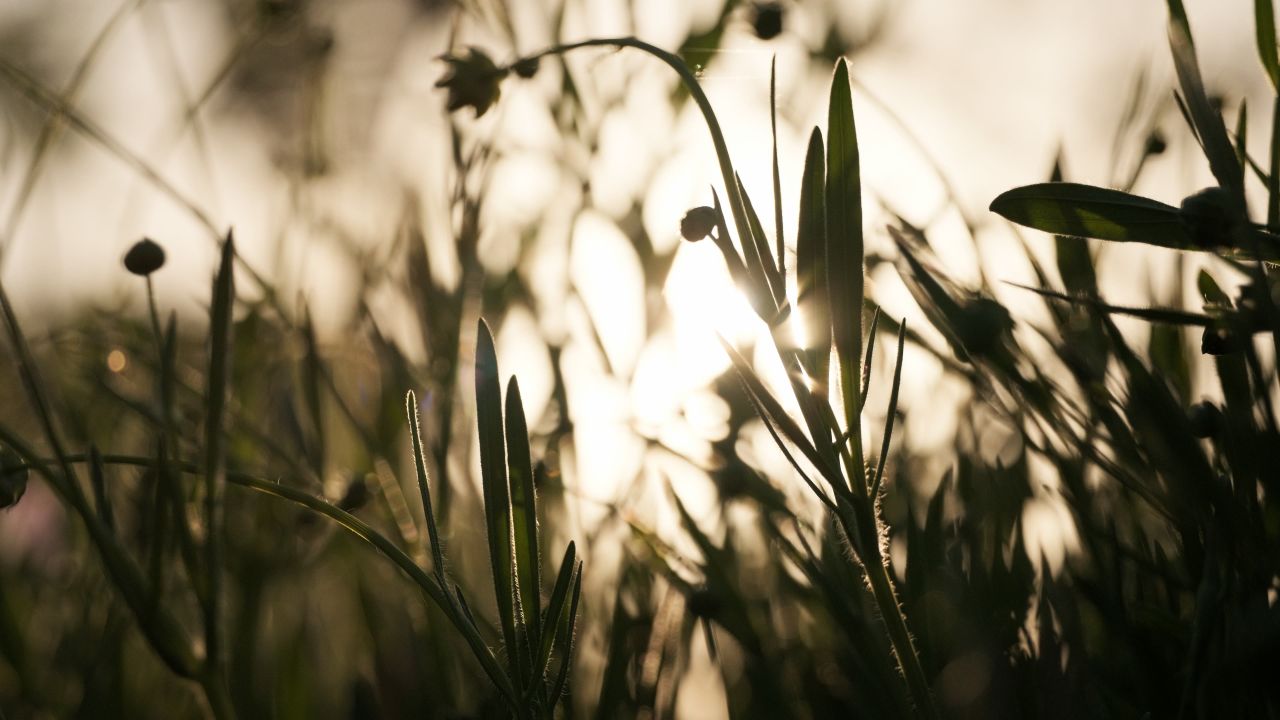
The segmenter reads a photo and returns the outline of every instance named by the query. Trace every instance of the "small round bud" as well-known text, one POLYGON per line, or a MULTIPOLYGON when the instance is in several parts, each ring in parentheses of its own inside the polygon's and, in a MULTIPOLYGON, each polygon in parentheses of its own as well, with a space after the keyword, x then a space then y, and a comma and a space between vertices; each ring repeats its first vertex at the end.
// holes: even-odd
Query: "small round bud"
POLYGON ((133 245, 124 257, 123 261, 127 270, 136 275, 145 277, 161 268, 165 261, 165 253, 162 247, 148 238, 144 238, 133 245))
POLYGON ((1208 438, 1216 434, 1221 424, 1222 413, 1214 403, 1207 401, 1203 401, 1192 406, 1188 412, 1188 418, 1193 436, 1200 438, 1208 438))
POLYGON ((521 59, 512 65, 512 69, 519 78, 526 79, 530 79, 536 74, 539 68, 539 59, 535 57, 521 59))
POLYGON ((1159 155, 1165 152, 1167 148, 1167 142, 1162 132, 1158 129, 1153 129, 1147 139, 1145 145, 1144 151, 1146 155, 1159 155))
POLYGON ((1220 187, 1211 187, 1200 191, 1184 199, 1181 204, 1180 215, 1191 234, 1193 242, 1200 248, 1231 247, 1237 218, 1232 209, 1232 202, 1228 191, 1220 187))
POLYGON ((16 453, 6 447, 0 445, 0 509, 12 507, 19 501, 25 492, 28 480, 29 470, 16 453))
POLYGON ((701 240, 708 236, 716 226, 717 222, 716 212, 712 207, 701 206, 689 210, 681 221, 681 234, 684 239, 693 242, 701 240))
POLYGON ((757 2, 754 7, 753 29, 757 37, 763 40, 770 40, 778 36, 782 31, 784 11, 780 3, 776 2, 757 2))

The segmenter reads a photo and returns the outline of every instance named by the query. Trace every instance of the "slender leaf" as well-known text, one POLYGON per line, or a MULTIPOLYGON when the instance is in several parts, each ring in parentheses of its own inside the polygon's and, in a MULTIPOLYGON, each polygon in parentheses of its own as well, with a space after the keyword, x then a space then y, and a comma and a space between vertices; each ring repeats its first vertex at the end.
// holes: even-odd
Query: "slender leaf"
MULTIPOLYGON (((482 475, 482 482, 486 527, 498 613, 504 639, 513 668, 518 667, 517 621, 514 594, 512 524, 502 412, 502 403, 496 355, 492 334, 482 318, 478 323, 475 365, 476 408, 482 475)), ((521 681, 517 672, 514 679, 521 681)))
POLYGON ((758 260, 760 267, 760 276, 764 278, 775 307, 782 307, 786 300, 784 280, 774 262, 761 222, 740 177, 735 176, 744 206, 755 247, 754 251, 746 255, 748 263, 758 260))
POLYGON ((811 133, 801 187, 800 208, 797 235, 797 306, 802 326, 802 339, 805 346, 806 370, 823 394, 828 380, 831 337, 830 304, 827 271, 827 240, 825 209, 825 163, 823 141, 820 129, 815 127, 811 133))
POLYGON ((528 648, 538 648, 541 636, 540 607, 541 584, 536 494, 527 427, 517 380, 514 376, 508 382, 506 401, 506 415, 507 459, 510 487, 517 584, 527 635, 528 648))
POLYGON ((220 264, 213 286, 210 332, 211 340, 206 396, 205 431, 205 540, 204 567, 207 594, 204 609, 205 635, 207 656, 217 669, 224 662, 221 638, 221 606, 223 495, 226 483, 224 434, 225 412, 230 370, 232 329, 231 325, 234 296, 234 240, 230 231, 223 245, 220 264))
POLYGON ((837 63, 831 86, 828 114, 828 134, 826 187, 827 273, 829 285, 833 338, 839 362, 840 376, 847 421, 860 457, 860 434, 856 430, 858 426, 858 406, 862 332, 861 315, 864 294, 861 190, 858 149, 847 66, 841 58, 837 63))
POLYGON ((1220 185, 1229 191, 1232 197, 1243 207, 1244 201, 1242 178, 1240 167, 1219 113, 1213 109, 1204 88, 1189 27, 1183 10, 1180 17, 1174 10, 1175 5, 1181 7, 1180 0, 1169 0, 1173 20, 1170 24, 1169 34, 1175 69, 1194 131, 1200 140, 1211 170, 1220 185))
POLYGON ((1033 287, 1008 281, 1009 285, 1033 292, 1042 296, 1079 306, 1087 307, 1107 313, 1135 317, 1149 322, 1170 325, 1203 327, 1212 323, 1212 318, 1206 315, 1170 308, 1141 308, 1113 305, 1096 298, 1084 296, 1073 296, 1047 289, 1033 287))
POLYGON ((991 203, 990 210, 1017 224, 1054 234, 1126 242, 1137 242, 1177 249, 1198 249, 1181 218, 1179 209, 1159 202, 1119 191, 1072 183, 1044 183, 1017 188, 1001 194, 991 203))
POLYGON ((441 586, 447 586, 445 561, 442 544, 438 532, 432 500, 427 469, 425 452, 423 447, 416 394, 411 390, 406 393, 405 408, 410 427, 410 436, 414 458, 416 475, 419 488, 432 556, 434 574, 441 586))
POLYGON ((883 480, 887 457, 889 453, 890 446, 897 408, 905 345, 906 329, 906 321, 904 317, 899 326, 897 349, 897 357, 885 423, 885 427, 880 454, 871 484, 870 496, 874 498, 878 493, 883 480))
POLYGON ((1277 56, 1277 43, 1274 12, 1272 0, 1254 0, 1255 9, 1256 41, 1260 59, 1274 89, 1280 94, 1280 61, 1277 56))
MULTIPOLYGON (((773 194, 775 218, 776 265, 780 279, 786 277, 785 247, 783 226, 782 203, 782 195, 778 154, 777 129, 776 53, 771 61, 770 82, 770 107, 771 125, 773 194)), ((780 283, 780 287, 786 287, 780 283)))

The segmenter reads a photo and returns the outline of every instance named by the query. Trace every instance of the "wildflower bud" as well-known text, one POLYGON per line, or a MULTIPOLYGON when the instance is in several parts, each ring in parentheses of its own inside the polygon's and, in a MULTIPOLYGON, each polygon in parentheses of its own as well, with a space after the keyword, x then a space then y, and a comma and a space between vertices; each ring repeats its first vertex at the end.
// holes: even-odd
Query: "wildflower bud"
POLYGON ((1213 402, 1203 401, 1192 406, 1188 412, 1188 418, 1193 436, 1200 438, 1207 438, 1216 434, 1220 426, 1222 414, 1218 407, 1213 402))
POLYGON ((516 75, 523 79, 530 79, 536 74, 539 68, 539 59, 535 57, 521 59, 511 66, 516 75))
POLYGON ((1229 193, 1221 187, 1211 187, 1200 191, 1182 200, 1180 214, 1182 220, 1190 232, 1194 243, 1200 248, 1231 247, 1237 219, 1229 193))
POLYGON ((434 86, 448 89, 447 110, 452 112, 468 106, 474 107, 476 117, 481 117, 500 96, 500 81, 507 75, 507 69, 498 67, 486 53, 472 46, 464 56, 454 55, 445 55, 440 58, 449 64, 448 71, 434 86))
POLYGON ((1167 148, 1167 142, 1162 132, 1158 129, 1153 129, 1147 138, 1144 150, 1145 155, 1159 155, 1165 152, 1167 148))
POLYGON ((784 11, 780 3, 776 2, 757 2, 754 6, 753 28, 756 36, 762 40, 769 40, 778 36, 782 31, 784 11))
POLYGON ((133 245, 124 257, 123 261, 127 270, 136 275, 145 277, 161 268, 165 261, 165 254, 162 247, 148 238, 144 238, 133 245))
POLYGON ((0 510, 16 505, 23 495, 27 485, 29 471, 15 452, 6 447, 0 445, 0 510))
POLYGON ((717 217, 714 209, 706 206, 701 206, 689 210, 681 221, 681 234, 683 238, 691 242, 702 240, 710 234, 717 224, 717 217))

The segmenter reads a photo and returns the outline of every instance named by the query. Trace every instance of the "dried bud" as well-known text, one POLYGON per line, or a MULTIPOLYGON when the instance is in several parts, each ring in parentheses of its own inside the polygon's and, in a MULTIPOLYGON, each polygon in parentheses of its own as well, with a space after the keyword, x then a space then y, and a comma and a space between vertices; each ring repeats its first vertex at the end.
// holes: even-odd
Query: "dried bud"
POLYGON ((19 501, 25 492, 28 480, 29 470, 17 455, 9 447, 0 446, 0 509, 12 507, 19 501))
POLYGON ((521 59, 511 66, 516 75, 523 79, 530 79, 536 74, 539 68, 539 59, 535 57, 521 59))
POLYGON ((763 40, 769 40, 778 36, 782 31, 784 11, 780 3, 776 2, 757 2, 754 6, 753 28, 757 37, 763 40))
POLYGON ((123 261, 127 270, 136 275, 145 277, 161 268, 165 261, 165 254, 162 247, 148 238, 144 238, 133 245, 124 257, 123 261))
POLYGON ((453 112, 467 106, 473 107, 477 117, 481 117, 500 96, 500 82, 506 75, 507 69, 496 66, 490 57, 478 48, 470 47, 465 56, 445 55, 440 58, 450 65, 445 75, 436 83, 436 87, 443 87, 448 89, 447 110, 453 112))
POLYGON ((717 224, 717 216, 713 207, 701 206, 689 210, 681 221, 681 234, 683 238, 691 242, 702 240, 710 234, 717 224))
POLYGON ((1184 199, 1181 204, 1181 218, 1191 233, 1194 242, 1199 248, 1231 247, 1238 219, 1229 192, 1220 187, 1211 187, 1200 191, 1184 199))
POLYGON ((1222 414, 1218 407, 1213 402, 1203 401, 1192 406, 1188 412, 1188 418, 1193 436, 1200 438, 1207 438, 1216 434, 1220 426, 1222 414))

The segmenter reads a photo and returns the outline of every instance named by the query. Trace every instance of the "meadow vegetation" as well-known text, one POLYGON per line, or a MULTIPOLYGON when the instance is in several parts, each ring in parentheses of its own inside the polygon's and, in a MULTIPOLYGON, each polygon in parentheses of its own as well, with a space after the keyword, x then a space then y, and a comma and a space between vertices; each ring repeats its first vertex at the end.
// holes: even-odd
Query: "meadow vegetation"
MULTIPOLYGON (((458 275, 446 282, 412 196, 387 252, 360 254, 355 310, 342 324, 342 347, 321 343, 306 299, 292 301, 238 249, 244 242, 200 215, 219 252, 204 319, 178 317, 154 283, 176 250, 162 239, 138 241, 109 273, 131 273, 147 301, 142 314, 93 309, 35 336, 0 284, 5 342, 0 451, 0 529, 23 548, 0 556, 0 717, 260 718, 471 717, 703 717, 1277 717, 1280 705, 1280 432, 1275 411, 1280 331, 1280 100, 1264 158, 1250 154, 1246 111, 1207 92, 1181 0, 1168 0, 1176 104, 1216 183, 1173 206, 1132 193, 1147 159, 1165 151, 1163 135, 1134 115, 1136 172, 1120 189, 1070 182, 1062 164, 993 199, 990 210, 1015 225, 1038 282, 1022 290, 1043 321, 1001 304, 991 284, 959 281, 937 259, 927 231, 896 215, 885 228, 869 224, 850 64, 833 50, 825 123, 811 130, 798 184, 782 182, 775 110, 771 148, 772 187, 745 187, 724 130, 697 72, 728 24, 746 17, 762 40, 782 31, 786 5, 728 3, 716 27, 673 52, 632 37, 585 40, 524 54, 483 47, 454 48, 434 70, 454 121, 449 229, 458 275), (640 55, 672 72, 672 104, 697 107, 720 173, 704 204, 669 220, 687 243, 712 245, 756 319, 754 340, 716 339, 730 364, 712 386, 724 420, 701 453, 655 437, 647 443, 709 478, 713 511, 696 513, 676 481, 660 474, 603 502, 574 464, 583 451, 567 340, 546 339, 553 379, 546 412, 528 417, 519 379, 500 372, 493 328, 540 305, 523 251, 505 274, 485 269, 481 227, 492 149, 468 134, 467 121, 500 108, 511 85, 562 72, 556 117, 565 136, 594 132, 566 58, 605 51, 640 55), (1098 243, 1141 243, 1200 263, 1192 300, 1138 307, 1110 303, 1098 288, 1098 243), (925 354, 970 391, 943 461, 902 441, 904 355, 925 354), (1028 540, 1029 507, 1065 516, 1075 539, 1057 560, 1028 540), (866 278, 890 267, 928 323, 892 316, 866 278), (405 347, 374 307, 388 289, 402 300, 421 347, 405 347), (752 433, 769 436, 782 468, 745 449, 752 433), (794 238, 783 232, 785 199, 799 198, 794 238), (870 235, 891 239, 892 255, 867 251, 870 235), (1149 329, 1141 346, 1124 329, 1137 320, 1149 329)), ((3 78, 55 120, 134 164, 162 194, 182 194, 21 68, 4 61, 3 78)), ((658 246, 635 217, 624 223, 648 294, 658 297, 680 246, 658 246)), ((1256 0, 1256 53, 1280 99, 1280 65, 1271 0, 1256 0)), ((608 332, 585 314, 586 345, 609 368, 608 332)), ((670 310, 649 302, 644 312, 658 328, 670 310)), ((263 32, 298 19, 262 14, 263 32)))

